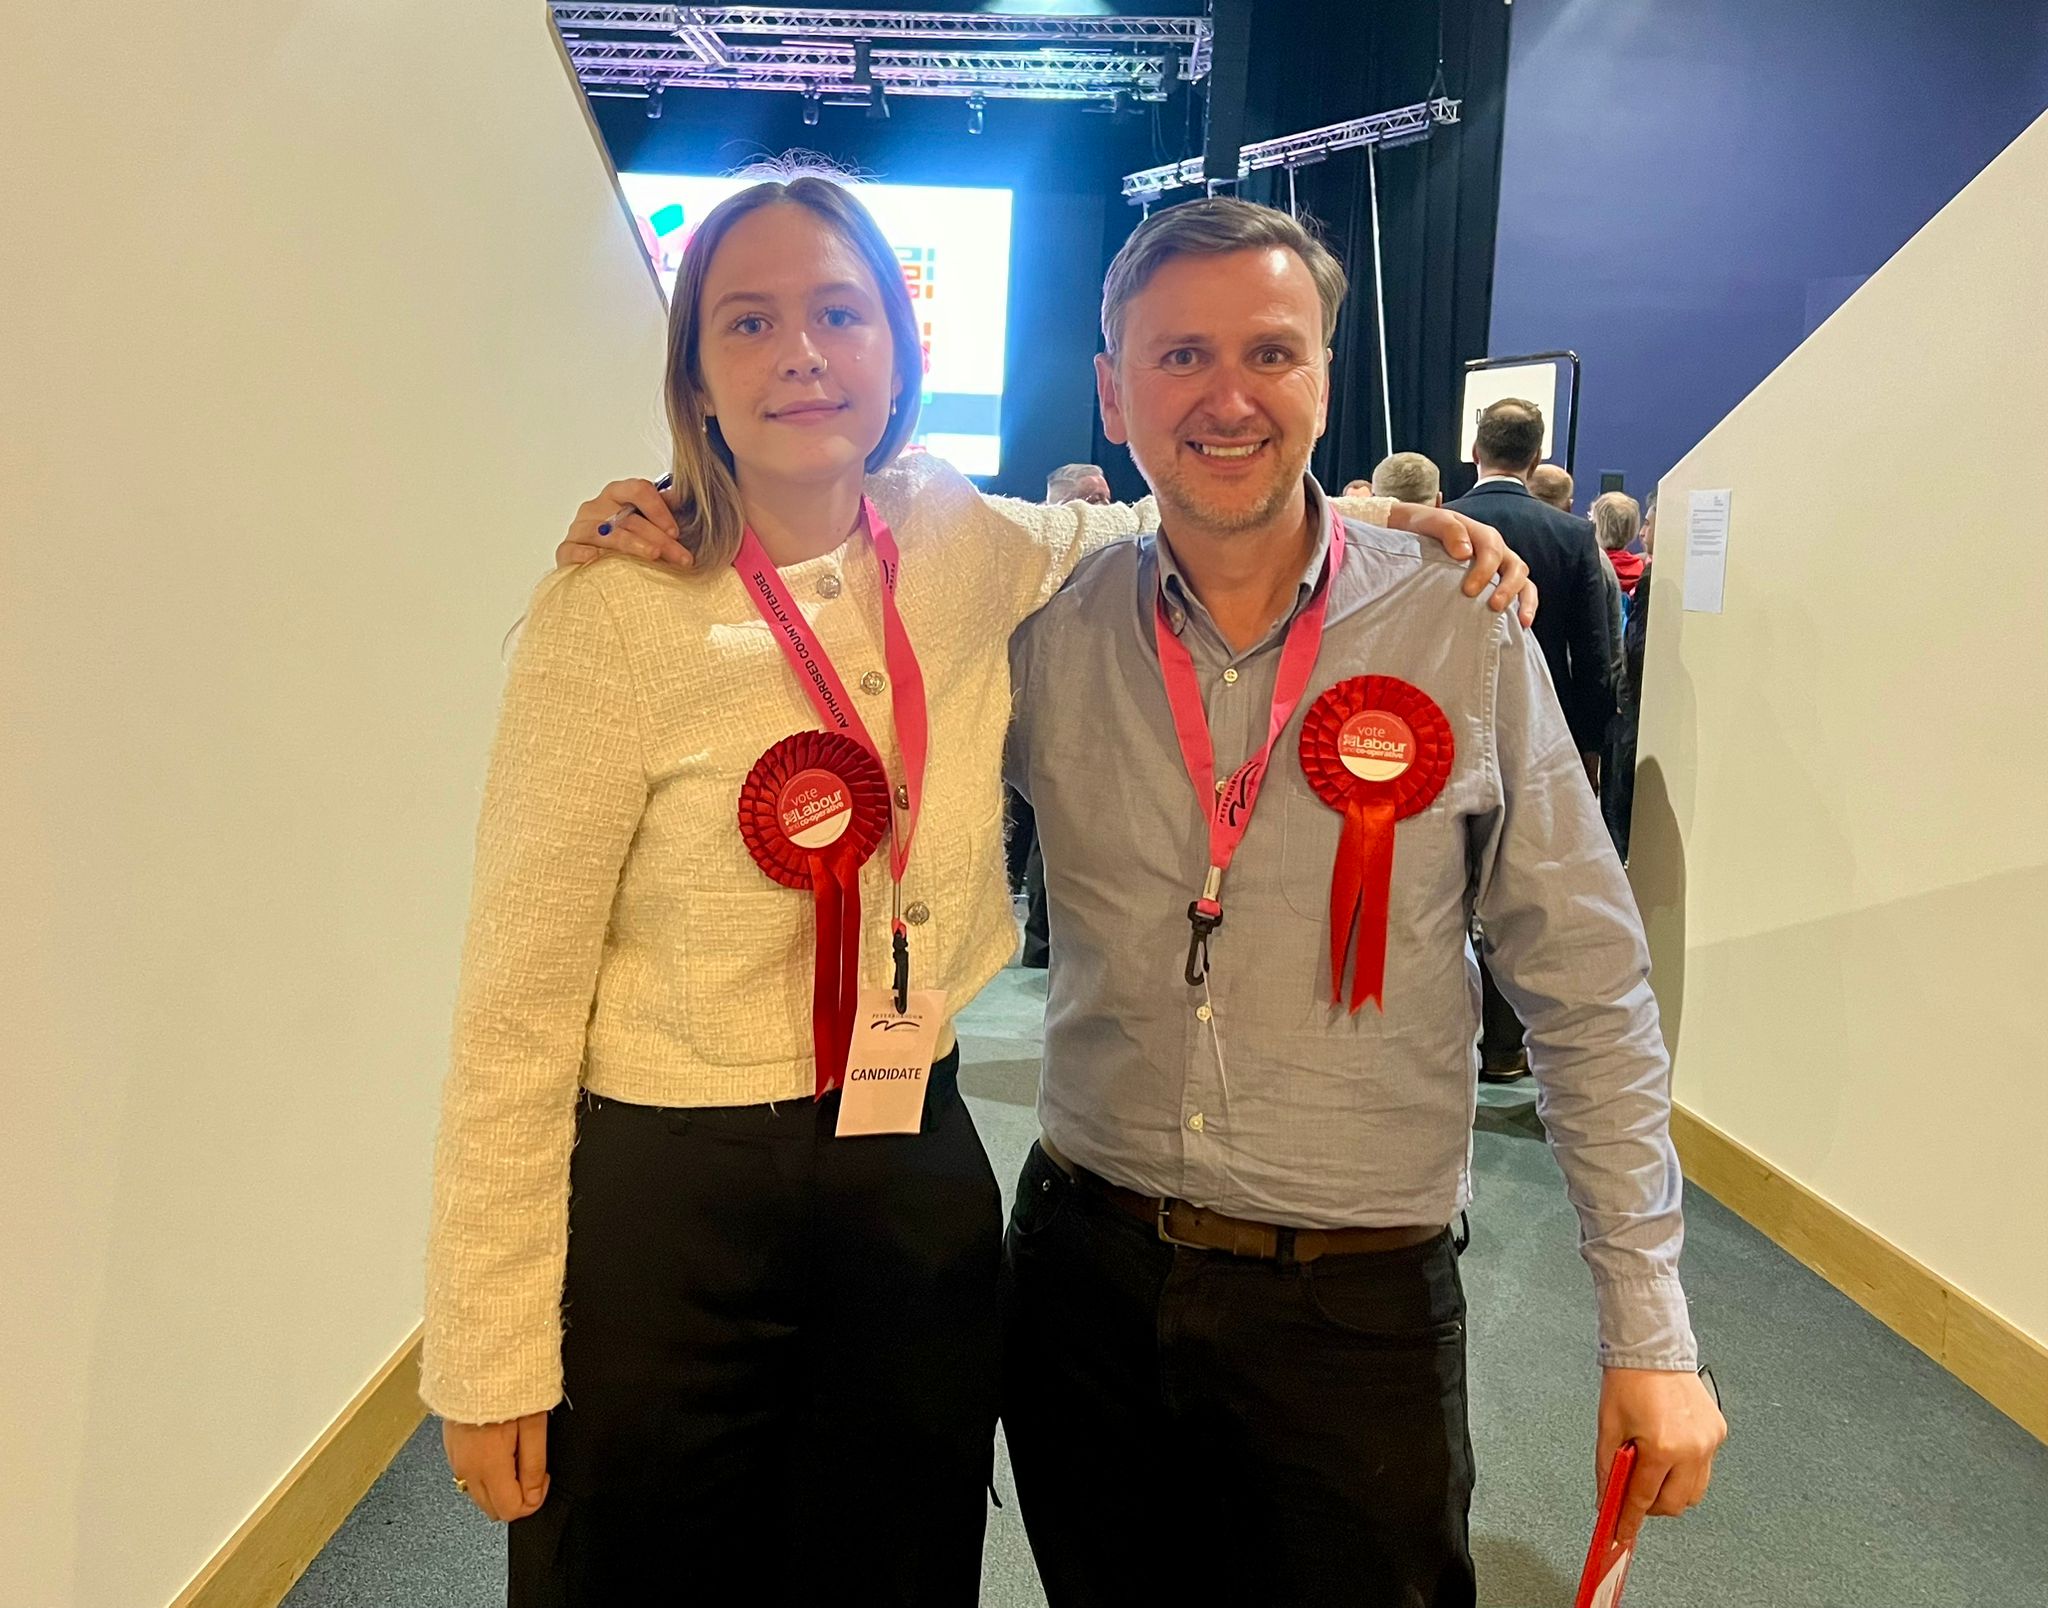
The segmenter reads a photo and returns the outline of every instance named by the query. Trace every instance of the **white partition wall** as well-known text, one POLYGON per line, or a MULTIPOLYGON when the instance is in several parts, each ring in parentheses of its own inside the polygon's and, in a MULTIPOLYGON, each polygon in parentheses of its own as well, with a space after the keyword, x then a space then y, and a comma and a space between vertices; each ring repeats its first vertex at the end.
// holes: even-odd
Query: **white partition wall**
MULTIPOLYGON (((2048 465, 2048 118, 2019 138, 1663 480, 1632 870, 1652 938, 1680 1105, 2035 1342, 2048 1338, 2048 1159, 2041 1136, 2048 959, 2048 537, 2040 511, 2048 465), (1732 491, 1724 613, 1684 613, 1685 536, 1692 492, 1732 491)), ((2048 1402, 2023 1352, 2006 1346, 2006 1405, 2048 1402)), ((1885 1313, 1925 1346, 1924 1323, 1885 1313)))
POLYGON ((0 158, 8 216, 0 251, 0 1161, 8 1203, 0 1225, 0 1606, 146 1608, 174 1597, 411 1332, 418 1316, 429 1159, 482 769, 502 674, 501 645, 577 501, 605 479, 660 463, 661 306, 540 0, 216 0, 207 6, 13 7, 0 51, 0 158))

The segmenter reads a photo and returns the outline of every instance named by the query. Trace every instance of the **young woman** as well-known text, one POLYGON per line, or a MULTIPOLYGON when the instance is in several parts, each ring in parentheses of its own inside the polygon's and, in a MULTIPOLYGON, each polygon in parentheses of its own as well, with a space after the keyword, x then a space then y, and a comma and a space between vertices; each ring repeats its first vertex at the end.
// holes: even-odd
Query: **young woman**
POLYGON ((748 188, 711 212, 687 249, 671 305, 668 390, 676 510, 628 486, 646 509, 603 537, 624 548, 680 536, 671 564, 603 563, 557 571, 536 592, 509 676, 478 837, 475 891, 437 1161, 422 1395, 440 1416, 455 1482, 510 1531, 510 1602, 974 1603, 997 1400, 998 1189, 956 1088, 950 1017, 1006 962, 1016 942, 1001 862, 1000 754, 1010 703, 1005 639, 1093 547, 1141 528, 1139 509, 988 501, 940 460, 897 455, 915 428, 922 368, 919 333, 893 251, 846 190, 807 176, 748 188), (894 1021, 907 1003, 936 1033, 923 1102, 893 1134, 841 1138, 841 1117, 866 1111, 859 1030, 894 1021))

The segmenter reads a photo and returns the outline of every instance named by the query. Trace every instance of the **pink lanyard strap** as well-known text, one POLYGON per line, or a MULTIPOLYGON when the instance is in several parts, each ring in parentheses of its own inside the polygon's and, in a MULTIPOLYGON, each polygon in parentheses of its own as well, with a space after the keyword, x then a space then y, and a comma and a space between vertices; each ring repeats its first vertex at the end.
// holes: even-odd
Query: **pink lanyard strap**
MULTIPOLYGON (((898 1010, 907 1009, 908 944, 901 908, 901 889, 919 819, 929 739, 928 711, 921 667, 900 614, 896 597, 901 555, 890 527, 868 499, 862 498, 862 513, 880 570, 884 645, 891 686, 892 713, 904 769, 904 785, 891 789, 890 867, 893 887, 894 981, 898 1010)), ((841 732, 858 742, 887 774, 887 766, 821 642, 813 637, 800 611, 783 593, 777 568, 748 527, 733 562, 754 605, 779 642, 826 729, 841 732)))
POLYGON ((1184 976, 1190 986, 1199 986, 1207 976, 1207 939, 1222 924, 1221 881, 1249 827, 1273 746, 1303 697, 1319 654, 1330 594, 1343 560, 1344 538, 1341 520, 1333 508, 1327 563, 1310 602, 1290 623, 1278 669, 1265 744, 1221 785, 1216 784, 1213 746, 1192 654, 1172 629, 1163 595, 1155 599, 1155 635, 1174 726, 1186 767, 1207 823, 1210 863, 1200 896, 1189 905, 1188 916, 1193 929, 1184 976))

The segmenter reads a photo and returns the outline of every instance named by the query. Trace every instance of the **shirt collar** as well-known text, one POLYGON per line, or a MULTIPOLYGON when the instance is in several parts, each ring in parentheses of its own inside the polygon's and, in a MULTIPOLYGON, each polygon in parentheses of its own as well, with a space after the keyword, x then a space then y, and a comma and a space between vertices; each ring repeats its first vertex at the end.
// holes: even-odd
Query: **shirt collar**
MULTIPOLYGON (((1308 517, 1316 534, 1309 558, 1299 582, 1293 608, 1276 624, 1276 628, 1287 626, 1313 596, 1327 560, 1331 535, 1330 508, 1326 495, 1312 475, 1304 475, 1308 517)), ((1198 610, 1206 618, 1207 612, 1187 581, 1163 532, 1154 545, 1158 566, 1157 589, 1166 606, 1168 624, 1176 636, 1183 635, 1189 617, 1198 610)))
POLYGON ((1481 476, 1475 483, 1473 488, 1475 491, 1484 486, 1493 485, 1503 486, 1526 492, 1527 488, 1526 483, 1518 477, 1503 474, 1481 476))

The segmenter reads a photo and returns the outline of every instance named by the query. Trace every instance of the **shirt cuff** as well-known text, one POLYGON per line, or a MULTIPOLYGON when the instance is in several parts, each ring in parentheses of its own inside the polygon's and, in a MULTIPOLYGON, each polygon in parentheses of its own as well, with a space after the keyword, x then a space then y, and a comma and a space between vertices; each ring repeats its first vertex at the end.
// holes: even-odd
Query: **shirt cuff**
POLYGON ((1677 1277, 1604 1281, 1596 1273, 1595 1290, 1598 1319, 1598 1361, 1602 1367, 1694 1373, 1698 1366, 1698 1351, 1684 1291, 1677 1277))

